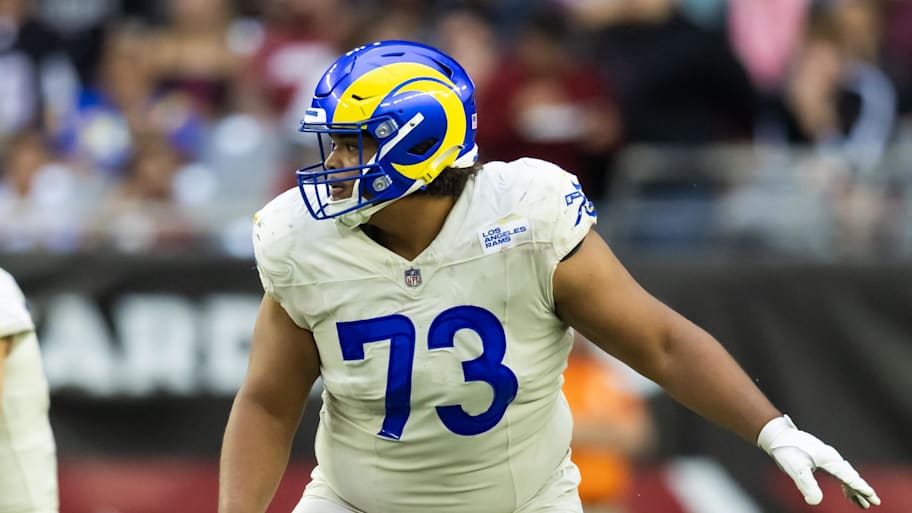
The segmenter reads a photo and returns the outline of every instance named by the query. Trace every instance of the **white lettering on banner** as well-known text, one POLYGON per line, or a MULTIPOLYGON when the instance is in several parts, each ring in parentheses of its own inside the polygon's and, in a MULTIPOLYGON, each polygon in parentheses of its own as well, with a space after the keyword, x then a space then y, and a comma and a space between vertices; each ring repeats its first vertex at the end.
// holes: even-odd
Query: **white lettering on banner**
POLYGON ((110 334, 101 313, 96 304, 77 294, 65 294, 55 298, 49 303, 45 318, 47 318, 39 338, 41 343, 44 368, 51 388, 56 389, 73 387, 81 389, 93 395, 109 395, 115 391, 115 367, 117 359, 113 353, 113 346, 110 334))
POLYGON ((247 369, 248 357, 252 331, 261 299, 258 295, 214 295, 203 302, 203 318, 208 320, 204 322, 201 335, 202 351, 206 356, 203 362, 203 385, 210 391, 234 395, 247 369))
POLYGON ((131 294, 123 297, 116 304, 112 312, 123 350, 121 367, 123 371, 120 382, 129 394, 148 395, 160 389, 178 394, 191 393, 195 387, 196 320, 197 312, 193 305, 184 297, 173 295, 141 295, 131 294))
POLYGON ((129 294, 116 299, 110 311, 112 330, 105 320, 100 307, 89 297, 65 293, 48 302, 40 334, 45 371, 52 390, 72 388, 97 396, 150 394, 158 392, 183 395, 205 392, 232 395, 240 385, 246 371, 249 345, 261 297, 251 294, 217 294, 208 296, 197 303, 184 296, 160 294, 129 294))

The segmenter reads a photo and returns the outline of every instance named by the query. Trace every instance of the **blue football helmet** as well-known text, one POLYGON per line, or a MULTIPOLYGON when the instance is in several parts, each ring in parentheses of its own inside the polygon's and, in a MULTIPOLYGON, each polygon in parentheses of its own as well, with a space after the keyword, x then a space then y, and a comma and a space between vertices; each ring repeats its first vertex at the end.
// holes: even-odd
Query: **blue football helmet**
POLYGON ((471 167, 478 158, 475 137, 477 125, 473 83, 463 68, 452 58, 431 46, 405 41, 381 41, 357 48, 345 54, 329 67, 317 85, 311 107, 306 112, 299 131, 317 134, 322 162, 297 170, 299 189, 312 216, 317 219, 336 218, 349 227, 360 225, 391 200, 399 199, 428 185, 447 167, 471 167), (358 166, 330 169, 325 165, 330 152, 324 147, 325 137, 352 136, 357 138, 360 158, 358 166), (329 187, 343 181, 354 181, 354 189, 350 198, 333 199, 329 187), (364 136, 376 140, 377 150, 374 155, 363 155, 364 136))

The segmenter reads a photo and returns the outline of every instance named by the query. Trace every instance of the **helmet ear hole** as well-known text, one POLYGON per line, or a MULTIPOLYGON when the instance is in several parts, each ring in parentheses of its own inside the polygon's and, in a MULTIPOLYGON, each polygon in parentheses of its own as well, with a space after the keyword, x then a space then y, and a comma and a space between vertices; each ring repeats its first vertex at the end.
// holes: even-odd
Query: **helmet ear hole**
POLYGON ((408 153, 417 156, 423 156, 437 144, 441 140, 436 137, 430 137, 419 143, 413 146, 407 150, 408 153))
POLYGON ((453 69, 437 59, 432 59, 439 67, 442 72, 449 78, 453 78, 454 74, 453 69))

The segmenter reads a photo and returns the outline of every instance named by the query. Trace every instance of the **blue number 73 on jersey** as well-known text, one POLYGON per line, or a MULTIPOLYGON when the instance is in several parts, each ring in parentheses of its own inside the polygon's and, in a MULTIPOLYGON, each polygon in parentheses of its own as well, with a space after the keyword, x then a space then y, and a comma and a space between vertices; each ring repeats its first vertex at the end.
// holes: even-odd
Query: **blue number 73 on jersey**
MULTIPOLYGON (((491 386, 494 392, 492 403, 485 412, 475 415, 467 414, 461 405, 437 405, 436 411, 443 424, 452 432, 466 436, 476 435, 492 429, 502 418, 507 407, 516 397, 518 382, 514 373, 502 363, 506 349, 506 339, 502 324, 492 312, 476 306, 457 306, 444 311, 435 318, 428 331, 427 345, 429 350, 453 347, 456 333, 463 328, 477 333, 482 343, 483 353, 475 359, 462 362, 463 373, 466 381, 482 381, 491 386)), ((415 326, 407 316, 395 314, 364 320, 336 323, 343 360, 361 360, 365 358, 364 344, 390 340, 390 347, 385 402, 385 417, 378 436, 399 440, 411 411, 411 386, 416 337, 415 326)))

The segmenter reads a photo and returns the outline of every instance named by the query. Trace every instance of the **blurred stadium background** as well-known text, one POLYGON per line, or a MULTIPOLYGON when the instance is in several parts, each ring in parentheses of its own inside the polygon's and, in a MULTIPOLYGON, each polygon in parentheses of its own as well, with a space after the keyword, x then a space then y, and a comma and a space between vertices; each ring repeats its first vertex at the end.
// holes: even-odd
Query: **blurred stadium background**
MULTIPOLYGON (((479 143, 484 161, 538 155, 577 173, 600 213, 598 228, 646 288, 718 336, 778 405, 804 427, 836 445, 879 490, 883 513, 912 512, 912 152, 912 2, 901 0, 263 0, 1 0, 0 9, 0 263, 20 280, 37 319, 52 396, 52 421, 59 445, 62 513, 159 513, 215 511, 218 449, 230 401, 243 376, 252 324, 260 294, 249 238, 251 214, 275 194, 293 185, 293 170, 313 158, 315 149, 294 128, 320 72, 341 52, 372 39, 403 38, 435 43, 463 62, 478 85, 479 143)), ((637 462, 629 513, 839 513, 852 510, 832 481, 824 481, 824 503, 811 511, 761 452, 694 417, 645 384, 659 434, 657 450, 637 462)), ((311 404, 273 512, 289 512, 310 472, 316 404, 311 404)))

